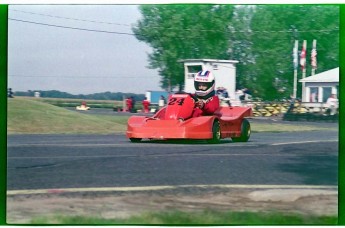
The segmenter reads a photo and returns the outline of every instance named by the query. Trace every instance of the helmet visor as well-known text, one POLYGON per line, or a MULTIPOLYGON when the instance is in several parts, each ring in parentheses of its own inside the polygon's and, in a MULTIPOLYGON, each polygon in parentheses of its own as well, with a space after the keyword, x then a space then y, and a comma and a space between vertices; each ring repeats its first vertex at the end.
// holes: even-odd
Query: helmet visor
POLYGON ((195 90, 200 91, 206 91, 210 88, 212 87, 213 83, 214 82, 201 82, 195 81, 194 84, 195 90))

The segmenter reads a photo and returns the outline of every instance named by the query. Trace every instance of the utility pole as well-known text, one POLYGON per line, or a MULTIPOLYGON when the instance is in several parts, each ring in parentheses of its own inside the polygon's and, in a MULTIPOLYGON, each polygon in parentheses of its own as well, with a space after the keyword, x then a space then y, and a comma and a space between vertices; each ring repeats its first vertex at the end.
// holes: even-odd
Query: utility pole
POLYGON ((168 85, 169 95, 171 92, 171 88, 172 90, 171 85, 171 77, 169 74, 168 85))
POLYGON ((293 98, 296 98, 297 96, 297 77, 298 61, 298 40, 295 40, 295 44, 293 50, 293 60, 294 72, 293 89, 293 98))

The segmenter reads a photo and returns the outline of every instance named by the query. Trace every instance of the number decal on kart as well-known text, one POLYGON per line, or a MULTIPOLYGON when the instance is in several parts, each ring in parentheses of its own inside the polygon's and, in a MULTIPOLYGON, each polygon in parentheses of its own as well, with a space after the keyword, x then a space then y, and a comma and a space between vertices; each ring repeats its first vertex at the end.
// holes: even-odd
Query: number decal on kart
POLYGON ((168 105, 175 105, 177 102, 178 105, 182 105, 184 102, 185 98, 178 99, 176 98, 171 98, 169 101, 168 105))

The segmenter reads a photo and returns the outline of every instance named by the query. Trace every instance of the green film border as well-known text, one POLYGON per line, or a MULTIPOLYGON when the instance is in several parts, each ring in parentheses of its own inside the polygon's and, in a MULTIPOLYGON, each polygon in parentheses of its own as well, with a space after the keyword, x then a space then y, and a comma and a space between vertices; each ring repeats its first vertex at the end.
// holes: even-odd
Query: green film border
POLYGON ((8 33, 8 5, 0 5, 0 157, 0 218, 0 225, 6 224, 6 178, 7 144, 7 49, 8 41, 7 43, 8 33))
MULTIPOLYGON (((6 225, 6 178, 7 144, 7 61, 8 29, 8 5, 0 5, 0 113, 0 179, 0 225, 6 225)), ((339 176, 338 174, 339 182, 339 220, 338 225, 345 225, 345 151, 345 135, 343 130, 345 125, 344 113, 345 109, 345 89, 343 83, 345 79, 345 39, 344 41, 345 33, 345 4, 340 4, 340 53, 340 84, 339 88, 340 104, 339 133, 339 176)))
POLYGON ((345 90, 344 85, 345 75, 345 3, 340 6, 340 47, 339 60, 340 64, 339 93, 339 107, 340 111, 339 120, 339 154, 338 161, 339 166, 338 171, 339 169, 338 179, 339 183, 338 194, 339 211, 338 212, 338 225, 345 225, 345 153, 344 155, 345 149, 345 145, 344 147, 345 139, 344 129, 345 123, 344 114, 345 108, 344 110, 345 104, 345 90))

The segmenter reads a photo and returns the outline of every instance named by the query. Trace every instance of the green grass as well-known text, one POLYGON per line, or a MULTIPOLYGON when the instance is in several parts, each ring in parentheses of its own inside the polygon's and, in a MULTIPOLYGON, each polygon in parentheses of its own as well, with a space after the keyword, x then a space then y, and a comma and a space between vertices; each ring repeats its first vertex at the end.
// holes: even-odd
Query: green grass
POLYGON ((307 131, 326 130, 337 130, 337 128, 333 127, 324 127, 312 126, 304 125, 297 121, 298 122, 293 123, 283 124, 278 123, 272 124, 264 123, 260 123, 254 122, 256 123, 251 123, 251 126, 252 132, 290 132, 307 131))
POLYGON ((316 216, 296 214, 286 214, 275 212, 229 212, 210 210, 205 210, 201 212, 192 212, 170 211, 143 213, 145 214, 124 219, 107 219, 94 217, 72 216, 57 216, 32 219, 31 224, 68 224, 72 225, 76 224, 83 225, 81 224, 118 225, 336 225, 338 220, 336 216, 316 216))
POLYGON ((124 132, 126 128, 126 118, 120 118, 108 116, 109 117, 90 115, 80 113, 62 108, 33 99, 21 98, 16 98, 14 99, 8 99, 8 105, 7 120, 8 128, 7 130, 9 134, 24 134, 28 133, 33 134, 74 134, 89 133, 106 134, 118 132, 124 132))
MULTIPOLYGON (((8 119, 8 128, 7 132, 10 134, 99 134, 124 133, 126 130, 128 116, 89 115, 87 112, 83 113, 77 112, 53 105, 45 99, 17 97, 13 99, 8 99, 8 119)), ((270 124, 253 122, 251 124, 253 132, 282 132, 305 131, 320 130, 325 128, 310 126, 304 126, 299 123, 295 124, 270 124)), ((63 100, 59 100, 59 102, 63 102, 63 100)))
MULTIPOLYGON (((109 108, 111 109, 115 107, 122 107, 123 103, 122 101, 101 100, 97 100, 79 99, 72 99, 54 98, 39 98, 40 101, 50 104, 60 107, 75 107, 81 105, 82 102, 85 101, 89 107, 94 108, 109 108)), ((25 97, 29 99, 31 98, 27 97, 25 97)))

